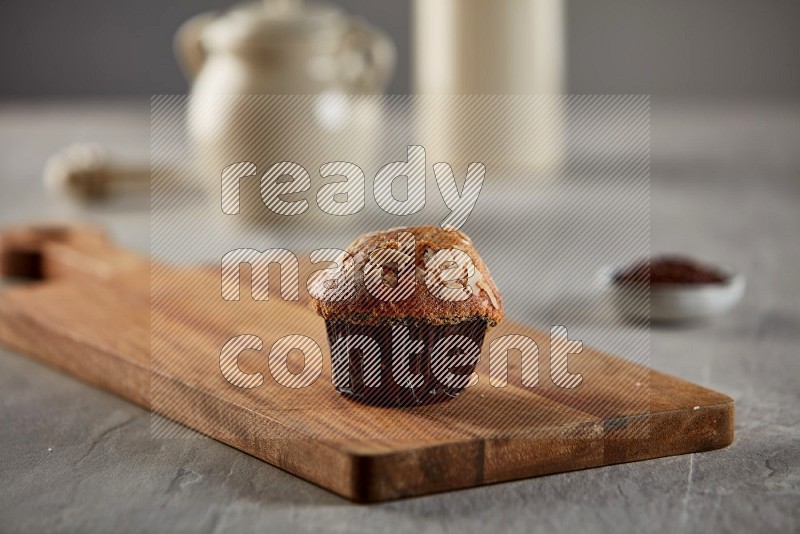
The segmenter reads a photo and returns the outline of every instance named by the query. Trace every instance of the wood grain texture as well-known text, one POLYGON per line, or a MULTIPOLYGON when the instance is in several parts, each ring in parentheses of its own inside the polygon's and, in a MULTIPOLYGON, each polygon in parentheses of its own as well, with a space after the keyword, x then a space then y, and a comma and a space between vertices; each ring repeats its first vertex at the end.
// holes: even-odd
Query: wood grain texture
POLYGON ((334 391, 327 359, 321 377, 304 389, 283 388, 272 378, 266 361, 271 344, 286 334, 304 334, 317 341, 328 358, 323 321, 307 308, 307 302, 251 301, 244 282, 241 302, 225 302, 219 295, 219 271, 214 267, 183 268, 158 265, 159 281, 150 292, 150 260, 117 247, 93 233, 75 229, 69 239, 48 237, 28 230, 0 240, 0 257, 6 259, 25 249, 28 267, 5 272, 41 278, 31 283, 14 286, 0 293, 0 341, 21 351, 350 499, 372 502, 603 465, 720 448, 733 442, 733 401, 725 395, 588 348, 570 359, 570 371, 583 374, 583 384, 574 390, 559 389, 548 380, 548 333, 510 322, 489 331, 479 367, 480 381, 452 402, 410 409, 387 409, 352 403, 334 391), (521 386, 519 358, 510 357, 508 386, 500 389, 488 385, 488 343, 506 333, 525 334, 540 346, 540 385, 532 389, 521 386), (239 389, 226 382, 219 368, 219 353, 226 340, 241 334, 257 335, 265 342, 262 350, 243 353, 238 361, 243 372, 261 372, 265 383, 256 389, 239 389))

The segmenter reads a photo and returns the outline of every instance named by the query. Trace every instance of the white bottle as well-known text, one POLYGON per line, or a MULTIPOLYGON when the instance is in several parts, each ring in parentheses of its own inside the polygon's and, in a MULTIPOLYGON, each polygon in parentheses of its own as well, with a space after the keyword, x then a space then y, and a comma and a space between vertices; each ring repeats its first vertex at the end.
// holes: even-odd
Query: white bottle
POLYGON ((561 162, 563 142, 562 110, 564 85, 564 0, 415 0, 413 16, 413 84, 415 93, 429 95, 539 95, 533 98, 486 98, 469 100, 461 106, 455 101, 442 105, 429 105, 420 115, 420 128, 450 131, 450 137, 441 157, 468 162, 472 156, 466 147, 482 147, 484 154, 493 154, 496 159, 508 172, 551 171, 561 162), (493 131, 485 126, 487 118, 501 118, 502 127, 493 131))

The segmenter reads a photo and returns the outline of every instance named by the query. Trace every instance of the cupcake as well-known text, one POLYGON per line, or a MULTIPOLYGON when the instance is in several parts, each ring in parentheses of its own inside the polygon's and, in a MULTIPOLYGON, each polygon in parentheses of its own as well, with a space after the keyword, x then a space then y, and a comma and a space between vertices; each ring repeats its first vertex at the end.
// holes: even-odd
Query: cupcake
POLYGON ((339 392, 354 400, 382 406, 414 406, 444 401, 455 397, 468 385, 477 363, 487 327, 494 326, 503 320, 502 298, 485 265, 468 237, 460 231, 447 231, 431 226, 392 229, 365 234, 356 239, 337 261, 337 268, 316 273, 309 285, 313 307, 325 320, 331 350, 333 382, 339 392))

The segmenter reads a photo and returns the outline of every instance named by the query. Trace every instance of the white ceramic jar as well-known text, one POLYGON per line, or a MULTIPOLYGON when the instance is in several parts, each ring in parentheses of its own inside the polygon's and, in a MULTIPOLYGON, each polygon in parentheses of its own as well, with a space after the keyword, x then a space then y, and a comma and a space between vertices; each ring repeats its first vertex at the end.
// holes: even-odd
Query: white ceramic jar
MULTIPOLYGON (((179 29, 175 41, 176 54, 192 84, 187 123, 198 165, 196 172, 215 192, 219 191, 220 174, 225 166, 240 161, 252 161, 262 170, 279 161, 294 161, 314 171, 319 162, 348 158, 368 158, 370 149, 367 143, 353 143, 353 138, 374 139, 372 132, 379 122, 378 108, 366 99, 348 98, 348 95, 376 94, 384 89, 392 74, 395 54, 393 45, 386 35, 361 19, 349 16, 335 7, 276 0, 268 0, 263 4, 244 4, 222 15, 207 13, 192 18, 179 29)), ((255 179, 242 188, 242 218, 250 219, 263 212, 255 179)))

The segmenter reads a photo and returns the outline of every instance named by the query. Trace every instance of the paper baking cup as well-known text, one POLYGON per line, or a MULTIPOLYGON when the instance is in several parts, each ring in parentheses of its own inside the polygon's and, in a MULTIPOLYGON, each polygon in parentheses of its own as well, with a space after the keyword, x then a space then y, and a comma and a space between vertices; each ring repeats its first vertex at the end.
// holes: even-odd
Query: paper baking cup
POLYGON ((422 321, 393 321, 376 325, 369 325, 338 321, 325 321, 331 350, 345 337, 356 342, 344 344, 334 356, 333 377, 336 390, 353 400, 374 405, 390 407, 403 406, 418 406, 450 400, 459 395, 466 386, 467 379, 459 380, 463 385, 452 386, 439 380, 435 373, 444 366, 454 375, 468 378, 474 371, 476 362, 467 365, 449 364, 462 351, 455 347, 440 351, 439 358, 446 358, 445 362, 432 362, 432 350, 440 340, 453 335, 464 336, 481 348, 488 323, 482 319, 465 321, 456 324, 440 325, 422 321), (414 385, 402 385, 402 375, 395 379, 393 365, 394 359, 408 359, 408 369, 413 376, 423 376, 421 383, 414 385), (380 349, 379 366, 371 365, 366 360, 364 347, 371 346, 374 354, 374 346, 364 340, 364 336, 374 341, 380 349), (392 327, 406 327, 410 342, 407 346, 392 340, 392 327), (381 374, 379 384, 374 386, 377 373, 381 374))

